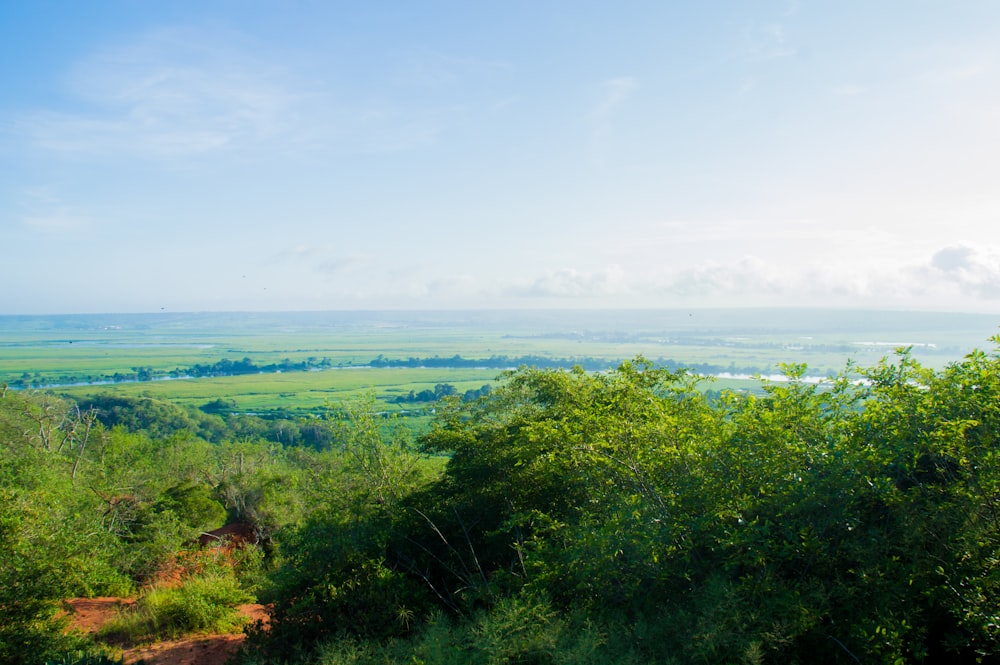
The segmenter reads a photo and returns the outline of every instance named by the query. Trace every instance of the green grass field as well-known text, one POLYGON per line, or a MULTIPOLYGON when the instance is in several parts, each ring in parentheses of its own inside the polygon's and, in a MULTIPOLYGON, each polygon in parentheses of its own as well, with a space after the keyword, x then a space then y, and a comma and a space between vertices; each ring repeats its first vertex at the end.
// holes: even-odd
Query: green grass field
MULTIPOLYGON (((498 369, 363 368, 378 355, 389 359, 509 356, 566 359, 595 358, 616 361, 642 355, 652 360, 669 360, 685 366, 713 365, 718 371, 776 373, 779 362, 805 363, 818 375, 841 372, 849 360, 869 366, 901 345, 912 345, 913 355, 929 367, 940 368, 976 348, 989 349, 1000 318, 988 315, 813 310, 709 310, 689 312, 665 311, 522 312, 374 312, 146 314, 0 317, 0 383, 43 385, 72 396, 104 392, 150 396, 196 406, 220 398, 234 400, 241 410, 318 410, 371 391, 391 409, 408 408, 391 402, 395 397, 449 383, 460 392, 490 383, 502 372, 498 369), (147 367, 160 374, 227 359, 236 362, 247 357, 258 367, 273 363, 329 360, 330 370, 97 385, 66 386, 60 384, 96 382, 147 367)), ((752 386, 756 383, 730 378, 705 386, 715 388, 752 386)))
POLYGON ((219 398, 234 400, 240 410, 253 411, 284 409, 291 411, 314 411, 328 407, 337 407, 366 393, 374 393, 379 399, 387 401, 387 407, 397 410, 410 410, 415 406, 390 403, 394 397, 433 388, 440 383, 452 384, 459 393, 491 383, 499 376, 499 371, 467 369, 351 368, 319 371, 264 374, 196 379, 185 379, 60 388, 58 392, 73 396, 89 395, 96 392, 127 396, 146 396, 186 405, 199 406, 219 398))

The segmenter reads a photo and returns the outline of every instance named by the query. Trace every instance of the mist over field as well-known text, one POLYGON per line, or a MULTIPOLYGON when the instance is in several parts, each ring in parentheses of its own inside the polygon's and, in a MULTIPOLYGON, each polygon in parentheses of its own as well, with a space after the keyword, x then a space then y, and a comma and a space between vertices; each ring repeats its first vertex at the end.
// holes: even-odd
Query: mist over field
POLYGON ((1000 325, 1000 318, 987 314, 799 308, 785 309, 744 308, 740 309, 610 310, 466 310, 432 311, 231 312, 21 316, 0 316, 0 352, 37 347, 51 351, 96 347, 123 351, 160 350, 183 351, 195 357, 265 351, 269 358, 281 352, 297 357, 307 353, 360 363, 366 351, 386 355, 486 357, 499 354, 516 355, 525 350, 547 356, 584 356, 590 353, 622 360, 639 353, 683 362, 724 361, 737 349, 745 357, 756 349, 766 362, 794 362, 801 354, 822 353, 823 370, 836 359, 872 359, 906 346, 935 364, 955 360, 975 348, 983 348, 1000 325), (297 348, 306 343, 314 348, 297 348))

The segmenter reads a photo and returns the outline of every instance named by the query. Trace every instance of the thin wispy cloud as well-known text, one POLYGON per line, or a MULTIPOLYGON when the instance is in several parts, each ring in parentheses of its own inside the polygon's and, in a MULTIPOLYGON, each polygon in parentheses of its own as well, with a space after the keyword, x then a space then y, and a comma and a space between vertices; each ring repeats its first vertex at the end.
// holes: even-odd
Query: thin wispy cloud
POLYGON ((496 59, 488 59, 435 52, 419 52, 406 55, 403 63, 390 78, 395 85, 410 87, 435 88, 456 87, 463 84, 478 83, 496 78, 505 78, 513 72, 513 66, 507 61, 496 59))
POLYGON ((928 53, 924 57, 933 58, 935 62, 923 71, 920 78, 931 83, 959 83, 981 78, 995 73, 997 69, 998 54, 992 49, 988 50, 980 49, 974 51, 970 49, 950 50, 940 54, 937 49, 928 49, 928 53))
POLYGON ((846 83, 833 87, 831 92, 835 95, 845 97, 854 97, 863 94, 867 90, 862 86, 850 83, 846 83))
POLYGON ((90 216, 81 212, 74 206, 66 202, 49 187, 34 187, 22 192, 20 205, 21 211, 19 218, 20 222, 23 226, 32 230, 46 234, 60 234, 82 230, 91 226, 90 216))
POLYGON ((283 270, 294 269, 309 271, 322 277, 337 278, 375 265, 374 257, 363 253, 345 251, 344 247, 331 243, 312 244, 300 243, 271 254, 264 265, 278 267, 283 270))
POLYGON ((67 211, 53 211, 52 213, 41 215, 26 215, 21 218, 21 222, 26 226, 39 231, 47 233, 60 233, 80 229, 86 226, 89 220, 85 217, 80 216, 67 211))
POLYGON ((318 272, 328 277, 340 277, 346 274, 355 272, 363 267, 372 263, 372 258, 367 256, 359 255, 343 255, 341 256, 334 256, 325 259, 319 262, 316 267, 318 272))
POLYGON ((746 50, 752 57, 760 59, 771 59, 788 57, 796 54, 797 49, 790 44, 783 23, 754 23, 746 29, 745 34, 746 50))
POLYGON ((103 49, 77 63, 67 76, 66 91, 70 98, 67 110, 42 109, 24 116, 18 121, 25 133, 46 150, 100 154, 134 154, 158 157, 184 156, 241 148, 291 130, 295 107, 301 104, 304 94, 287 86, 284 72, 245 52, 225 45, 230 35, 209 34, 194 30, 160 29, 129 43, 103 49))
POLYGON ((105 48, 78 62, 66 76, 67 103, 58 108, 45 108, 22 114, 15 120, 16 132, 44 150, 99 156, 123 156, 171 159, 256 150, 299 155, 314 150, 333 150, 344 153, 395 152, 432 144, 456 108, 447 105, 411 104, 392 98, 389 92, 361 97, 344 95, 320 75, 298 71, 299 58, 276 52, 240 34, 184 28, 163 28, 130 42, 105 48))
POLYGON ((785 8, 782 12, 781 15, 785 17, 793 16, 798 12, 799 8, 799 0, 789 0, 785 8))
POLYGON ((306 244, 303 243, 281 249, 271 254, 268 260, 269 264, 295 263, 322 256, 333 249, 330 246, 306 244))
POLYGON ((622 106, 639 87, 638 79, 631 76, 625 76, 606 80, 600 86, 601 90, 600 99, 589 115, 590 127, 590 155, 591 163, 595 165, 603 165, 606 149, 613 130, 615 115, 622 106))

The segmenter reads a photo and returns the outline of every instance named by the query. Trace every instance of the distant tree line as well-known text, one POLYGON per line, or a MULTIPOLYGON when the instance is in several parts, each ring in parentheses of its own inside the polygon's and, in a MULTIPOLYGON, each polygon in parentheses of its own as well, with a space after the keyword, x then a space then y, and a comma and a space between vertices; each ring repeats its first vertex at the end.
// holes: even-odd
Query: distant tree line
POLYGON ((280 362, 258 365, 247 356, 240 360, 223 359, 213 363, 196 364, 187 368, 179 367, 168 371, 156 369, 152 367, 131 367, 131 371, 100 375, 86 374, 65 374, 54 377, 46 377, 38 373, 32 374, 25 372, 21 376, 7 381, 10 387, 16 389, 41 388, 71 384, 87 384, 141 382, 167 378, 200 378, 318 370, 330 368, 332 364, 331 358, 325 357, 320 359, 312 357, 296 362, 286 358, 280 362))
POLYGON ((228 376, 262 373, 272 373, 316 370, 330 368, 333 362, 328 358, 317 359, 311 358, 298 362, 293 362, 289 359, 284 359, 277 363, 272 363, 265 365, 256 365, 249 357, 245 357, 241 360, 235 361, 223 359, 213 364, 197 364, 185 370, 177 369, 171 374, 177 376, 189 376, 194 378, 228 376))
MULTIPOLYGON (((458 394, 456 388, 450 384, 445 383, 443 384, 436 384, 433 390, 429 389, 422 390, 418 392, 410 390, 408 394, 398 396, 391 401, 398 404, 427 403, 434 402, 449 396, 458 394)), ((462 394, 462 401, 467 402, 472 401, 490 394, 492 388, 487 384, 485 384, 478 389, 469 389, 462 394)))
POLYGON ((380 368, 484 368, 505 370, 521 367, 531 367, 547 369, 568 368, 579 366, 588 371, 598 371, 612 369, 621 361, 617 359, 611 359, 587 357, 555 358, 535 355, 528 355, 513 357, 505 355, 493 355, 488 358, 464 358, 457 354, 450 357, 411 357, 404 359, 390 359, 381 354, 369 363, 371 367, 380 368))
MULTIPOLYGON (((380 354, 368 364, 375 368, 484 368, 506 370, 522 368, 547 369, 568 369, 579 367, 586 371, 606 371, 614 369, 626 359, 620 358, 571 357, 560 358, 532 355, 515 356, 493 355, 487 358, 465 358, 458 354, 448 357, 411 357, 404 359, 392 359, 380 354)), ((713 375, 725 372, 736 374, 770 374, 775 370, 771 365, 761 366, 738 366, 733 363, 726 365, 707 363, 685 363, 670 358, 656 358, 657 365, 672 371, 687 370, 695 374, 713 375)))

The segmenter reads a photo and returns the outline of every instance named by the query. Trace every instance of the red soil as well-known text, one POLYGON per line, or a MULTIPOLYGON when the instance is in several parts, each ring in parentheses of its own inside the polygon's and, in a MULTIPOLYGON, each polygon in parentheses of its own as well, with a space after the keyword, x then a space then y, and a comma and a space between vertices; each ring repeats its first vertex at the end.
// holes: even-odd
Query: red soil
MULTIPOLYGON (((147 665, 222 665, 228 661, 244 641, 245 634, 228 635, 202 635, 180 640, 166 641, 125 649, 123 655, 126 664, 144 660, 147 665)), ((87 633, 94 633, 122 607, 132 604, 134 600, 117 598, 80 598, 64 601, 69 616, 71 628, 87 633)), ((266 623, 268 617, 263 605, 242 605, 239 610, 252 622, 260 620, 266 623)))
MULTIPOLYGON (((142 660, 148 665, 224 665, 239 648, 245 639, 244 634, 193 635, 186 639, 157 642, 152 644, 131 647, 123 650, 124 663, 129 664, 142 660)), ((181 553, 154 576, 153 586, 168 587, 179 585, 185 574, 198 569, 207 557, 211 559, 220 555, 228 559, 234 550, 257 542, 256 535, 244 525, 234 524, 203 534, 199 539, 201 551, 181 553)), ((63 601, 72 629, 91 634, 97 632, 118 610, 134 603, 135 599, 106 598, 79 598, 63 601)), ((240 612, 249 619, 250 624, 259 620, 266 626, 269 617, 263 605, 252 604, 240 606, 240 612)))

